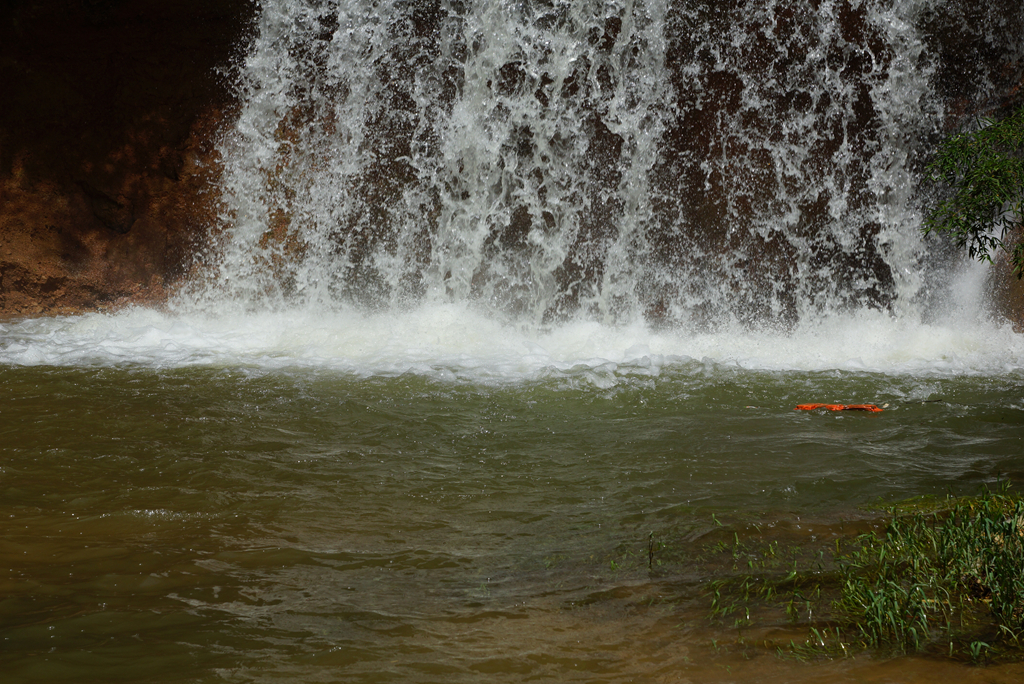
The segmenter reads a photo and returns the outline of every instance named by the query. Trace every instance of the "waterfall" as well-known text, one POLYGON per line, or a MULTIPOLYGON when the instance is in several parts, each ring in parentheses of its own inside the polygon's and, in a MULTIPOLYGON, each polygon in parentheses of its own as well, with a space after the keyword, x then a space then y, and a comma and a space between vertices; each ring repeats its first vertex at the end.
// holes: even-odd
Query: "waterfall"
POLYGON ((485 382, 580 374, 599 387, 699 361, 775 370, 841 369, 890 373, 1000 373, 1020 366, 1022 338, 984 308, 985 273, 919 230, 929 199, 921 177, 935 142, 964 114, 1020 80, 1024 46, 1012 26, 1024 20, 1024 4, 1007 0, 976 8, 940 0, 527 0, 477 4, 453 0, 262 0, 244 56, 234 67, 238 111, 218 141, 220 218, 183 291, 163 309, 28 322, 6 331, 0 359, 20 364, 132 363, 327 367, 361 375, 412 373, 485 382))
POLYGON ((697 1, 565 2, 556 0, 488 3, 429 0, 364 1, 264 0, 256 35, 240 68, 238 120, 222 141, 223 226, 200 299, 257 308, 408 308, 424 302, 460 301, 523 324, 537 325, 578 318, 613 324, 637 320, 709 328, 731 322, 772 326, 866 306, 905 313, 916 307, 925 283, 917 190, 925 143, 935 140, 944 112, 930 84, 936 65, 917 28, 929 3, 794 1, 720 3, 697 1))

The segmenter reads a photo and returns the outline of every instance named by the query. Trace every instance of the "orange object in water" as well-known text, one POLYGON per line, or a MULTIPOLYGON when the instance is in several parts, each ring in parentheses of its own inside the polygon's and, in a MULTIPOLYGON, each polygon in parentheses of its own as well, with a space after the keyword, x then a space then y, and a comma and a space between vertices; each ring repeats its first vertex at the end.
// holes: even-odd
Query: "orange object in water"
POLYGON ((801 404, 796 406, 794 410, 813 410, 823 408, 832 411, 857 411, 880 412, 884 409, 872 404, 853 404, 849 405, 837 404, 811 403, 813 404, 801 404))

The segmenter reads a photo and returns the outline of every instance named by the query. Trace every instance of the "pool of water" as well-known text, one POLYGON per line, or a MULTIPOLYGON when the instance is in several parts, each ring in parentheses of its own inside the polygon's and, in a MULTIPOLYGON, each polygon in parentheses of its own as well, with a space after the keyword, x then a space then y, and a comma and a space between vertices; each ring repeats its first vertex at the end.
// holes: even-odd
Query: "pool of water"
MULTIPOLYGON (((722 534, 755 529, 795 539, 829 538, 843 526, 872 519, 871 505, 914 496, 973 493, 1000 480, 1024 482, 1024 372, 1020 369, 903 369, 746 367, 732 358, 648 353, 616 359, 526 361, 527 369, 446 358, 354 367, 320 361, 327 353, 221 357, 174 346, 170 327, 138 333, 151 353, 101 352, 96 337, 76 345, 61 331, 86 319, 7 323, 0 376, 0 518, 3 522, 0 627, 4 667, 13 681, 137 682, 492 681, 892 681, 892 661, 865 658, 807 665, 759 651, 722 650, 701 587, 715 572, 688 560, 722 534), (794 405, 814 401, 884 404, 881 414, 794 410, 794 405)), ((900 681, 982 676, 957 664, 900 658, 900 681)), ((986 681, 1016 681, 1024 672, 1007 667, 985 671, 986 681)), ((761 639, 802 638, 791 628, 775 624, 761 639)))

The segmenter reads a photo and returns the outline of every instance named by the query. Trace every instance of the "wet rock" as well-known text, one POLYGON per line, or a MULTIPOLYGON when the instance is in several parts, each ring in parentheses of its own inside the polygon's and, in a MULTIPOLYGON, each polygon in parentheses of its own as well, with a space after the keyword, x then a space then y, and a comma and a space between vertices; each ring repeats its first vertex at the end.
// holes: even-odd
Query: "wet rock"
POLYGON ((255 10, 249 0, 71 0, 15 0, 0 7, 0 163, 0 316, 77 312, 133 302, 159 303, 188 270, 192 256, 216 221, 216 198, 209 191, 218 170, 214 141, 232 105, 224 70, 232 63, 255 10))
POLYGON ((118 234, 125 234, 130 230, 135 221, 130 201, 123 198, 119 201, 113 198, 84 181, 79 181, 78 184, 85 195, 94 215, 104 226, 118 234))

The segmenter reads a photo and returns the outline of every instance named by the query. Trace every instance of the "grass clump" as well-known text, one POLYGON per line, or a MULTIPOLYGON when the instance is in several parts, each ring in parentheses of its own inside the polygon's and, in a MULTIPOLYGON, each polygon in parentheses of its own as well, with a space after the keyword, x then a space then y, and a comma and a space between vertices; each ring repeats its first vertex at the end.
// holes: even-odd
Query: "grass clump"
POLYGON ((824 549, 803 548, 785 553, 786 559, 771 547, 759 554, 736 543, 731 548, 734 572, 748 566, 749 574, 716 579, 707 587, 712 601, 711 618, 744 630, 761 622, 807 627, 806 642, 777 648, 799 658, 843 656, 868 650, 896 653, 925 652, 972 661, 1024 660, 1024 501, 1005 486, 995 492, 986 490, 976 498, 947 499, 944 506, 891 506, 884 530, 836 540, 824 549))
POLYGON ((986 492, 976 499, 958 500, 949 511, 893 518, 883 537, 870 534, 859 536, 849 549, 837 555, 836 566, 841 578, 840 594, 835 603, 835 614, 857 632, 864 646, 909 651, 920 651, 939 637, 949 641, 951 652, 958 642, 977 656, 982 637, 1018 646, 1024 622, 1024 500, 1010 495, 1005 488, 999 493, 986 492))

